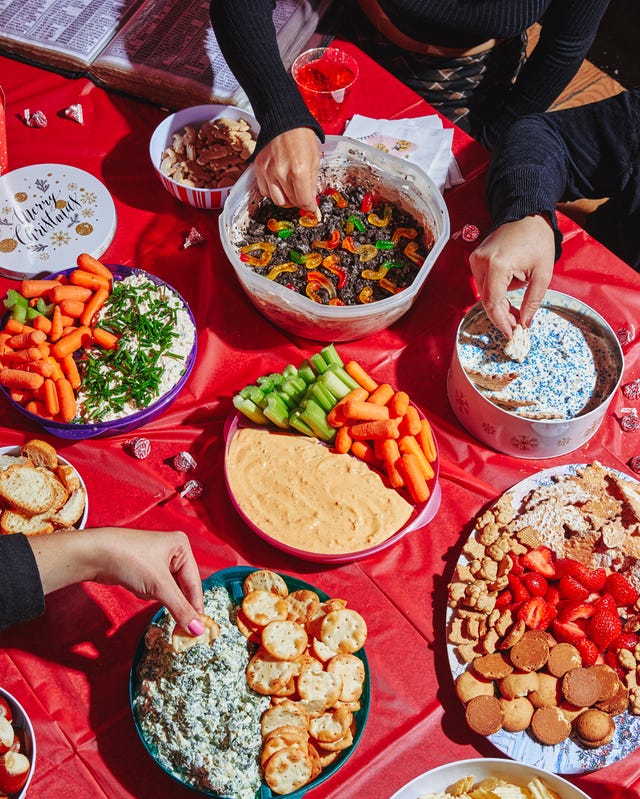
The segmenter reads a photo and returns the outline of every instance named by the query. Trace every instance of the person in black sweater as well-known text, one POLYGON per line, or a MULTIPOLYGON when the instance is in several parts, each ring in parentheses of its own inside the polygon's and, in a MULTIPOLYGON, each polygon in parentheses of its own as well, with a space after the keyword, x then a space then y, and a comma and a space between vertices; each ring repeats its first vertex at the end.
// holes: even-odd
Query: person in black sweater
POLYGON ((203 611, 202 584, 187 536, 180 532, 161 532, 108 527, 82 531, 72 530, 37 536, 26 536, 22 534, 0 535, 0 581, 3 587, 0 602, 0 630, 41 615, 45 610, 45 594, 81 581, 93 581, 110 585, 121 584, 142 599, 155 598, 166 606, 178 624, 193 635, 201 634, 205 628, 199 616, 203 611))
POLYGON ((604 100, 571 109, 528 116, 514 122, 492 158, 487 179, 487 201, 495 227, 470 256, 470 265, 484 306, 493 322, 509 337, 517 322, 528 326, 550 283, 555 262, 561 254, 562 237, 558 228, 556 208, 559 201, 609 198, 586 217, 585 229, 635 270, 640 270, 640 87, 604 100), (510 286, 528 284, 520 313, 509 306, 506 293, 510 286))
MULTIPOLYGON (((487 0, 483 2, 451 0, 350 0, 346 5, 341 35, 353 41, 491 149, 516 117, 546 110, 575 75, 593 40, 609 0, 487 0), (531 56, 524 62, 526 31, 536 21, 542 21, 541 36, 531 56)), ((322 138, 322 129, 308 111, 280 59, 272 18, 273 0, 212 0, 210 8, 212 25, 223 55, 247 94, 261 127, 255 163, 259 190, 275 202, 314 210, 318 162, 317 136, 322 138)))

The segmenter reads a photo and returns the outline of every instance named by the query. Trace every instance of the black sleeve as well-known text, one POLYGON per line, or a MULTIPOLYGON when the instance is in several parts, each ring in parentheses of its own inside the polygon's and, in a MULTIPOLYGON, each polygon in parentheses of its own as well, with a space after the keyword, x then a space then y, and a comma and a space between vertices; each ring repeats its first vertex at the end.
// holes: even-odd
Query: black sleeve
POLYGON ((44 613, 45 607, 43 590, 35 558, 27 537, 21 534, 0 535, 0 585, 2 586, 0 596, 0 630, 22 621, 26 621, 44 613))
POLYGON ((634 89, 603 101, 561 111, 529 116, 515 122, 494 154, 488 173, 487 200, 495 226, 532 214, 546 212, 551 214, 556 232, 556 257, 560 254, 560 237, 555 216, 555 206, 560 201, 581 198, 622 198, 620 205, 628 214, 637 213, 640 206, 640 89, 634 89))
POLYGON ((572 80, 587 54, 593 42, 602 17, 610 0, 552 0, 542 20, 540 38, 530 57, 523 66, 500 112, 493 121, 489 122, 483 134, 483 141, 491 148, 495 147, 504 130, 518 118, 524 115, 546 111, 572 80))
POLYGON ((281 60, 272 16, 274 3, 270 0, 211 0, 210 11, 212 25, 220 48, 228 64, 249 98, 255 115, 261 127, 257 145, 257 151, 282 132, 299 127, 310 127, 323 140, 322 128, 308 110, 281 60))

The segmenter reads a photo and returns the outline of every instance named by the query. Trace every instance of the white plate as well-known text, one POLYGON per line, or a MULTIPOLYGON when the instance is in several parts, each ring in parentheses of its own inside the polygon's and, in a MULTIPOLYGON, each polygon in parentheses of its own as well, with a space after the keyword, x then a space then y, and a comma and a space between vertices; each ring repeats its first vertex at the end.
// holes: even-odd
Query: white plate
POLYGON ((0 178, 0 274, 7 277, 19 279, 52 273, 75 265, 78 254, 86 252, 97 258, 104 253, 114 237, 116 226, 116 214, 114 202, 106 187, 94 176, 78 168, 60 164, 38 164, 8 172, 0 178))
MULTIPOLYGON (((587 749, 579 746, 572 737, 554 746, 542 745, 527 732, 511 733, 502 730, 487 737, 495 747, 516 761, 560 774, 580 774, 597 770, 620 760, 636 750, 640 744, 640 716, 635 716, 626 711, 615 717, 615 732, 611 742, 595 749, 587 749)), ((554 476, 575 474, 578 469, 583 468, 588 464, 565 464, 543 470, 518 483, 506 492, 512 495, 516 507, 527 494, 538 487, 551 484, 554 476)), ((453 645, 447 643, 449 662, 454 680, 465 670, 466 665, 459 662, 453 645)), ((628 474, 606 467, 610 471, 615 472, 628 481, 634 480, 628 474)), ((448 630, 453 609, 447 608, 447 628, 448 630)), ((466 557, 461 554, 461 562, 466 563, 466 557)))
MULTIPOLYGON (((84 529, 86 525, 88 514, 88 507, 89 505, 87 489, 83 479, 76 467, 58 453, 58 459, 61 463, 72 467, 75 471, 85 495, 85 505, 83 513, 79 521, 74 526, 78 529, 84 529)), ((0 455, 4 455, 21 456, 21 450, 20 446, 5 446, 0 448, 0 455)))
POLYGON ((418 799, 423 793, 444 791, 459 779, 472 775, 478 780, 493 776, 500 776, 520 787, 524 786, 535 777, 543 780, 547 787, 556 792, 561 799, 589 799, 588 795, 577 788, 567 781, 556 775, 535 767, 512 761, 493 758, 483 758, 449 763, 426 772, 410 781, 397 791, 390 799, 418 799))

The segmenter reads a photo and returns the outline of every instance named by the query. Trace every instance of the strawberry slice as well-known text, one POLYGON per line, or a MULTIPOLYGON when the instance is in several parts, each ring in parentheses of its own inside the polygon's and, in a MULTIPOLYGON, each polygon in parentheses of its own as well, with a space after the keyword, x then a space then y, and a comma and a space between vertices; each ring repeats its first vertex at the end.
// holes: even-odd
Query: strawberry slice
POLYGON ((549 548, 544 546, 540 546, 525 553, 521 559, 522 564, 533 571, 537 572, 548 578, 553 578, 555 575, 555 570, 553 554, 549 548))
POLYGON ((624 632, 624 631, 610 643, 609 648, 617 652, 622 649, 633 651, 639 639, 635 633, 631 632, 624 632))
POLYGON ((515 602, 522 602, 531 598, 530 593, 521 580, 521 579, 509 572, 508 577, 509 586, 515 602))
POLYGON ((524 572, 524 568, 521 561, 521 557, 513 554, 514 553, 509 553, 508 557, 510 558, 512 565, 509 572, 517 576, 521 576, 524 572))
POLYGON ((578 642, 586 638, 586 633, 581 627, 574 622, 563 622, 556 619, 552 624, 552 631, 554 636, 558 642, 565 642, 573 644, 577 646, 578 642))
POLYGON ((556 616, 556 610, 553 606, 546 603, 542 597, 534 596, 522 604, 517 614, 517 618, 524 621, 528 629, 547 629, 556 616))
POLYGON ((617 605, 615 600, 611 594, 605 593, 594 603, 595 611, 607 611, 613 615, 617 615, 617 605))
POLYGON ((622 623, 618 615, 602 609, 596 609, 590 620, 587 630, 587 637, 594 642, 601 652, 604 652, 612 641, 620 635, 622 631, 622 623))
POLYGON ((599 655, 599 651, 597 647, 593 642, 586 638, 584 638, 574 643, 581 656, 583 666, 586 667, 593 665, 597 662, 599 655))
POLYGON ((594 605, 578 600, 572 600, 564 603, 558 610, 558 620, 563 621, 574 622, 581 619, 589 619, 594 613, 595 609, 594 605))
POLYGON ((564 557, 562 558, 557 558, 555 562, 556 575, 557 579, 566 576, 574 576, 578 568, 581 564, 573 558, 564 557))
POLYGON ((563 576, 558 583, 558 588, 561 598, 578 601, 583 601, 589 596, 590 591, 586 588, 573 577, 571 576, 563 576))
POLYGON ((528 590, 531 596, 544 597, 548 589, 548 581, 543 575, 537 572, 528 572, 523 574, 521 579, 523 583, 528 590))
POLYGON ((513 597, 512 592, 508 589, 504 589, 498 596, 496 599, 495 606, 497 609, 502 610, 506 609, 513 601, 513 597))
POLYGON ((544 597, 546 602, 552 605, 557 607, 560 600, 560 594, 558 589, 556 585, 550 585, 544 597))
POLYGON ((577 581, 591 592, 599 593, 604 588, 607 575, 606 570, 602 568, 592 569, 578 562, 572 575, 577 581))
POLYGON ((604 585, 605 590, 613 596, 618 606, 626 606, 635 604, 639 596, 638 592, 631 584, 624 575, 616 572, 612 572, 606 578, 604 585))

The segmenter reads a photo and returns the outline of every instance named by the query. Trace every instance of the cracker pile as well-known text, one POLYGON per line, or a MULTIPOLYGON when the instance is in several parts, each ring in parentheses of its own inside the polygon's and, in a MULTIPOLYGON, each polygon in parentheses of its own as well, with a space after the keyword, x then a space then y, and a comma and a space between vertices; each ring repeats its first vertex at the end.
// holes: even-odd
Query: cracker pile
POLYGON ((344 750, 351 746, 356 728, 354 714, 359 710, 365 677, 364 662, 353 654, 363 647, 367 636, 366 622, 357 611, 347 608, 345 599, 330 599, 324 602, 311 590, 289 591, 280 574, 259 569, 248 576, 244 584, 244 598, 237 619, 238 627, 247 638, 260 645, 247 666, 247 682, 256 693, 271 696, 271 707, 262 715, 261 726, 263 745, 261 759, 265 780, 275 794, 285 794, 297 790, 312 780, 344 750))
POLYGON ((198 128, 192 125, 185 125, 183 133, 174 133, 172 137, 172 145, 163 151, 160 167, 162 173, 179 183, 189 187, 214 189, 232 186, 246 168, 248 160, 254 152, 256 143, 255 135, 245 119, 235 120, 223 117, 212 121, 207 121, 198 128))
POLYGON ((43 440, 34 439, 25 443, 19 455, 0 455, 0 528, 3 534, 23 533, 27 535, 48 534, 55 530, 73 527, 82 519, 86 503, 86 495, 75 468, 60 462, 55 448, 43 440))
POLYGON ((544 781, 536 777, 528 781, 526 785, 519 786, 504 778, 498 776, 485 778, 478 781, 471 775, 459 780, 444 792, 430 793, 421 795, 418 799, 560 799, 559 794, 548 788, 544 781))

